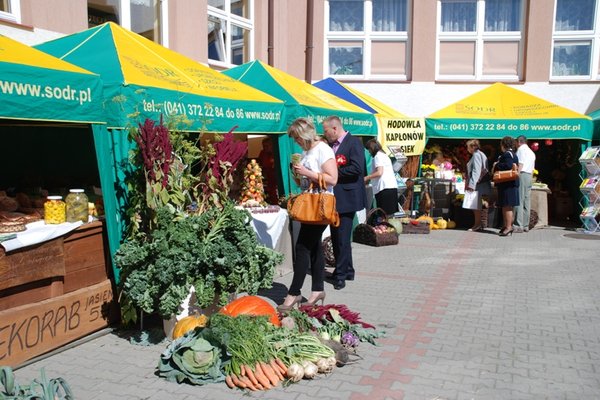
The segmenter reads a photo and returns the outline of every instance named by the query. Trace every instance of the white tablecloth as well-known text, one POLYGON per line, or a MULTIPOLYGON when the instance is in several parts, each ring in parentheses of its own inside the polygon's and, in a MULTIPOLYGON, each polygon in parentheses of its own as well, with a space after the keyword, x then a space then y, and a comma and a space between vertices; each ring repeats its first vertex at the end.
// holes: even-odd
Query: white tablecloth
POLYGON ((288 215, 287 211, 281 209, 277 212, 260 213, 253 212, 251 224, 257 234, 258 240, 264 245, 274 250, 282 234, 284 226, 286 225, 288 215))
POLYGON ((66 222, 61 224, 50 224, 46 225, 44 221, 37 221, 26 225, 26 231, 19 232, 16 234, 16 238, 1 242, 0 244, 5 250, 7 252, 44 242, 64 235, 82 225, 81 221, 70 223, 66 222))
POLYGON ((282 276, 292 271, 293 265, 292 237, 290 232, 289 221, 287 210, 281 209, 277 212, 267 213, 251 213, 252 217, 251 225, 255 231, 258 239, 260 243, 281 253, 285 256, 282 264, 277 267, 277 275, 282 276))

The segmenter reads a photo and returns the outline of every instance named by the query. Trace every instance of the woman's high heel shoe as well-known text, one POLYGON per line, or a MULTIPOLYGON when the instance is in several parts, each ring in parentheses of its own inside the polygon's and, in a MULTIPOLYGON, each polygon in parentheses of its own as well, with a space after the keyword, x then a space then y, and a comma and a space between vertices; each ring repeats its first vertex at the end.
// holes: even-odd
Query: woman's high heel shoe
POLYGON ((314 306, 320 301, 322 306, 324 304, 325 296, 326 298, 326 293, 324 292, 320 292, 312 301, 308 301, 304 303, 305 305, 310 306, 314 306))
POLYGON ((503 236, 510 236, 508 235, 512 236, 514 229, 510 229, 512 230, 506 230, 508 231, 502 230, 499 234, 499 236, 505 237, 503 236))
POLYGON ((483 231, 483 227, 482 225, 478 225, 468 229, 468 231, 473 232, 479 232, 483 231))
POLYGON ((301 303, 302 299, 302 295, 297 295, 299 296, 295 296, 295 297, 291 304, 288 305, 284 304, 277 306, 277 310, 280 312, 287 312, 293 309, 295 305, 299 305, 301 303))

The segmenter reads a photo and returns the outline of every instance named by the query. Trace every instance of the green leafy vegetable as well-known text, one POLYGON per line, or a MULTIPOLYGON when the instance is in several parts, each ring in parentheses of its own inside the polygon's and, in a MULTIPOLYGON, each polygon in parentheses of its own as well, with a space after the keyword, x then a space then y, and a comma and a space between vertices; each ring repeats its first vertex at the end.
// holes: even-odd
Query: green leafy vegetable
POLYGON ((250 224, 250 214, 245 210, 236 208, 230 201, 221 209, 210 209, 203 213, 176 219, 167 207, 158 210, 157 227, 150 236, 141 235, 123 244, 115 256, 115 262, 121 269, 121 288, 124 295, 137 307, 148 313, 158 312, 163 318, 168 318, 175 313, 189 292, 190 287, 194 284, 198 306, 205 308, 214 303, 216 295, 221 306, 227 302, 229 294, 245 292, 252 295, 257 294, 259 289, 271 287, 276 266, 282 262, 283 255, 259 244, 255 233, 250 224))
POLYGON ((158 375, 170 381, 181 383, 186 381, 192 384, 201 385, 208 383, 224 381, 225 377, 221 371, 221 354, 220 350, 202 337, 200 329, 196 329, 173 341, 161 355, 158 366, 158 375))

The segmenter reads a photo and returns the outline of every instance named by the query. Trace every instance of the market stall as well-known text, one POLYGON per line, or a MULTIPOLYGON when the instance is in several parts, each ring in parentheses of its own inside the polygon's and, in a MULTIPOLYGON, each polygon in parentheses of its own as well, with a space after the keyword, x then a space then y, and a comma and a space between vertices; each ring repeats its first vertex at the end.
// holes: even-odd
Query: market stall
MULTIPOLYGON (((553 204, 560 204, 568 196, 574 210, 578 202, 578 186, 581 181, 579 177, 580 169, 577 160, 582 149, 589 145, 593 134, 591 118, 501 83, 496 83, 476 93, 429 115, 426 119, 426 130, 431 157, 423 163, 430 163, 438 155, 450 162, 456 168, 463 170, 468 156, 462 142, 469 139, 479 139, 490 160, 495 160, 499 140, 505 136, 515 137, 525 135, 537 153, 536 168, 540 170, 540 180, 550 185, 553 204)), ((545 209, 554 210, 549 206, 540 206, 545 209)))
MULTIPOLYGON (((419 160, 425 146, 425 127, 424 118, 411 118, 379 101, 353 88, 330 77, 313 84, 322 89, 354 104, 375 115, 378 126, 378 140, 386 152, 398 162, 398 166, 402 164, 401 170, 397 171, 400 211, 408 207, 412 199, 410 195, 404 196, 407 188, 405 179, 417 177, 419 160)), ((368 163, 367 167, 370 171, 370 154, 366 152, 368 163)))
POLYGON ((0 159, 0 169, 5 172, 0 177, 0 364, 14 366, 107 326, 115 317, 109 257, 106 253, 104 220, 96 218, 89 222, 87 201, 85 205, 85 221, 48 224, 43 220, 47 194, 65 194, 69 188, 96 184, 98 169, 92 139, 92 125, 104 124, 102 109, 102 83, 97 75, 0 35, 0 100, 3 106, 0 110, 0 133, 5 151, 0 159))
MULTIPOLYGON (((106 100, 104 104, 107 115, 107 126, 94 128, 94 138, 97 149, 104 156, 99 159, 101 177, 105 200, 111 255, 118 249, 124 235, 126 218, 123 213, 127 190, 124 179, 130 172, 128 161, 129 152, 134 145, 128 138, 128 129, 136 127, 148 118, 158 122, 162 117, 169 127, 178 131, 197 132, 227 132, 234 128, 236 133, 285 132, 285 110, 282 102, 268 95, 225 76, 197 62, 112 23, 107 23, 90 29, 38 45, 38 49, 99 74, 103 81, 106 100)), ((119 281, 119 270, 114 270, 117 281, 119 281)))

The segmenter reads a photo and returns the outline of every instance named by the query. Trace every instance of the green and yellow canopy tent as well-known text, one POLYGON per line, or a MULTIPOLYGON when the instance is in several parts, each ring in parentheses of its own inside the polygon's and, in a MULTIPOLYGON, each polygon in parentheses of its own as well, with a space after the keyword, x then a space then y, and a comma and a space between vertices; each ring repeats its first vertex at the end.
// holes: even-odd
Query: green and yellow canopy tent
POLYGON ((428 138, 491 139, 499 139, 505 136, 516 136, 523 134, 529 139, 576 139, 587 142, 591 141, 593 132, 592 118, 560 106, 501 83, 496 83, 476 93, 450 105, 426 117, 426 133, 428 138))
POLYGON ((94 186, 98 181, 98 154, 94 155, 92 124, 104 124, 105 118, 102 108, 103 95, 101 79, 98 75, 9 38, 0 35, 0 133, 3 151, 0 160, 0 187, 4 189, 11 188, 35 196, 42 196, 39 188, 51 190, 50 195, 63 194, 69 188, 94 186))
POLYGON ((599 145, 600 143, 600 109, 598 109, 588 114, 589 117, 592 118, 593 127, 592 140, 592 144, 595 145, 599 145))
MULTIPOLYGON (((116 252, 123 237, 125 226, 122 214, 125 202, 126 187, 124 182, 129 151, 134 144, 128 140, 128 128, 135 127, 149 118, 158 121, 162 115, 170 125, 182 131, 227 132, 235 126, 238 133, 285 132, 285 108, 281 101, 219 73, 197 62, 112 23, 107 23, 90 29, 38 45, 38 49, 100 75, 104 84, 104 107, 107 117, 107 126, 94 128, 94 137, 97 151, 104 156, 99 159, 111 255, 116 252)), ((118 282, 118 271, 114 272, 118 282)))
MULTIPOLYGON (((500 139, 505 136, 516 137, 523 134, 530 140, 547 140, 549 144, 554 140, 575 140, 577 144, 573 147, 581 147, 581 151, 589 145, 593 136, 592 118, 501 83, 495 83, 480 91, 448 106, 426 117, 426 133, 428 139, 500 139)), ((571 186, 569 190, 574 198, 579 197, 579 164, 568 167, 566 183, 571 186)), ((557 154, 558 150, 544 148, 544 153, 538 153, 538 162, 535 167, 543 169, 547 176, 551 175, 552 169, 551 163, 557 162, 551 156, 543 157, 551 151, 557 154)), ((579 149, 573 148, 566 142, 562 142, 560 147, 566 152, 572 152, 571 157, 577 160, 579 149)))
POLYGON ((362 92, 332 78, 329 77, 314 83, 313 85, 319 88, 362 108, 362 109, 375 115, 377 119, 378 123, 379 139, 382 140, 382 136, 385 131, 385 125, 382 119, 389 118, 407 118, 406 115, 362 92))
MULTIPOLYGON (((377 124, 374 115, 355 105, 280 70, 257 60, 223 71, 226 75, 284 101, 286 109, 286 125, 289 126, 296 118, 303 117, 309 118, 314 122, 318 132, 322 132, 321 122, 330 115, 336 115, 340 117, 346 129, 355 135, 377 136, 377 124)), ((289 165, 292 153, 301 152, 300 148, 286 135, 279 135, 278 140, 279 157, 282 175, 282 186, 286 194, 290 193, 296 186, 289 172, 289 165)))
MULTIPOLYGON (((376 99, 333 78, 329 77, 312 84, 315 86, 354 104, 375 115, 378 126, 378 140, 384 149, 389 145, 401 145, 410 142, 410 147, 413 151, 404 154, 417 156, 421 154, 424 148, 425 142, 425 127, 423 118, 416 119, 411 118, 376 99), (400 139, 396 127, 401 125, 405 126, 410 125, 418 125, 418 128, 410 128, 412 136, 409 140, 405 134, 400 139), (417 133, 412 134, 416 129, 417 133)), ((371 156, 366 151, 368 170, 370 170, 371 156)), ((414 160, 414 169, 418 167, 418 156, 414 160)), ((403 149, 409 147, 403 145, 403 149)), ((409 158, 412 164, 413 160, 409 158)))
POLYGON ((0 34, 0 103, 0 118, 14 120, 90 123, 104 123, 105 118, 101 106, 103 97, 102 90, 102 83, 98 75, 23 44, 0 34))

